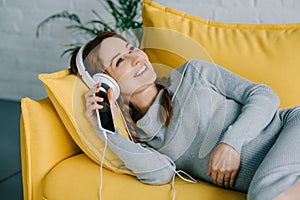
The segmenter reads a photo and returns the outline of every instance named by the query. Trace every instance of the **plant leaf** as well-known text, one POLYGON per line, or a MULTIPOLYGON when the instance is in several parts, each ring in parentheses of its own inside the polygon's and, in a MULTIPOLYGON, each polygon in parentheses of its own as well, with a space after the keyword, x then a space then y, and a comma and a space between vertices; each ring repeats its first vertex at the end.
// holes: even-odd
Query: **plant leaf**
POLYGON ((114 31, 113 28, 110 27, 107 23, 97 20, 93 20, 89 21, 85 24, 101 24, 99 25, 103 26, 104 30, 114 31))
POLYGON ((65 27, 67 28, 65 29, 73 29, 81 31, 85 31, 83 32, 90 34, 92 36, 97 36, 100 32, 100 30, 94 28, 90 28, 82 25, 70 25, 65 27))
MULTIPOLYGON (((36 37, 38 38, 43 27, 48 23, 56 20, 65 19, 69 20, 70 25, 65 26, 66 29, 70 29, 74 31, 79 31, 80 34, 83 35, 87 34, 93 37, 104 31, 126 31, 129 29, 134 29, 141 28, 143 24, 139 20, 135 20, 140 16, 140 12, 137 10, 142 0, 98 0, 101 5, 102 9, 103 9, 113 16, 114 22, 107 22, 101 17, 102 12, 101 15, 94 10, 90 11, 98 18, 90 20, 83 24, 82 24, 80 19, 78 15, 67 11, 63 11, 52 15, 43 20, 37 27, 36 32, 36 37)), ((68 53, 73 53, 73 51, 81 47, 83 45, 80 43, 65 44, 64 46, 68 48, 61 54, 61 57, 68 53)), ((138 32, 133 34, 140 34, 138 29, 138 32)))
POLYGON ((38 38, 40 34, 40 32, 45 25, 50 22, 55 20, 62 19, 67 19, 78 24, 81 24, 81 21, 78 15, 73 13, 69 13, 68 11, 62 11, 62 12, 54 14, 50 16, 45 19, 40 23, 38 25, 36 31, 36 37, 38 38))
POLYGON ((75 50, 76 50, 80 48, 82 46, 77 46, 69 48, 64 51, 63 52, 60 56, 61 57, 62 57, 66 54, 69 53, 70 56, 75 50))

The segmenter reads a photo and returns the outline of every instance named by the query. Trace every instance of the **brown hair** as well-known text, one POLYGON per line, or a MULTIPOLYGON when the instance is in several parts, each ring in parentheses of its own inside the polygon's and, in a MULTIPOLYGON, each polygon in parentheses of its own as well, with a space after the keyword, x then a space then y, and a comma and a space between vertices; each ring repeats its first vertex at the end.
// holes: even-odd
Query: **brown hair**
MULTIPOLYGON (((127 42, 127 40, 123 37, 115 32, 107 31, 101 33, 96 37, 92 40, 88 42, 83 50, 82 54, 82 60, 83 60, 87 70, 92 77, 95 73, 99 73, 101 70, 99 69, 102 69, 102 73, 104 71, 104 67, 103 67, 101 58, 99 56, 95 56, 95 54, 100 47, 100 46, 104 39, 112 37, 116 37, 121 39, 127 42)), ((76 64, 76 57, 78 53, 79 49, 77 49, 72 53, 70 61, 70 65, 71 71, 73 74, 77 74, 78 70, 76 64)))
MULTIPOLYGON (((118 34, 110 31, 106 31, 99 34, 99 35, 89 42, 88 42, 83 50, 83 55, 84 64, 87 70, 91 76, 104 70, 101 59, 98 55, 95 55, 101 44, 104 39, 111 37, 117 37, 127 42, 125 38, 118 34)), ((141 116, 134 112, 134 108, 127 99, 126 100, 121 94, 119 98, 120 107, 124 115, 124 117, 128 126, 129 130, 133 136, 137 136, 136 135, 135 127, 133 122, 136 122, 141 116)), ((169 93, 165 86, 160 84, 156 84, 156 86, 159 90, 163 89, 163 92, 161 104, 163 107, 165 109, 161 111, 161 120, 164 125, 169 125, 173 112, 173 108, 171 98, 169 93)), ((78 70, 76 64, 76 57, 78 53, 79 49, 73 52, 70 61, 70 66, 72 74, 77 74, 78 70)))

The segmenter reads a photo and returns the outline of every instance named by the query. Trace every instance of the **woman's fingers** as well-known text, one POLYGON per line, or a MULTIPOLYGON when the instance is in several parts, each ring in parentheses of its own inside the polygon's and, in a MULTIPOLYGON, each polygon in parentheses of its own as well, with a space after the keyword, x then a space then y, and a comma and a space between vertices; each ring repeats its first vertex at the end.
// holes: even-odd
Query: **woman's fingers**
POLYGON ((229 182, 228 177, 231 175, 228 173, 226 174, 217 169, 211 169, 211 171, 210 175, 214 184, 217 185, 221 187, 227 187, 229 186, 229 182))
POLYGON ((212 176, 212 159, 210 159, 209 165, 208 169, 207 176, 212 176))
POLYGON ((92 113, 94 113, 95 110, 101 109, 104 107, 102 105, 95 103, 91 103, 93 104, 89 104, 87 107, 87 111, 88 110, 92 113))
POLYGON ((92 88, 85 94, 85 98, 87 98, 94 95, 95 93, 99 92, 101 84, 102 83, 99 83, 97 84, 92 88))
POLYGON ((231 187, 230 183, 231 179, 230 180, 231 175, 232 174, 228 173, 224 175, 224 179, 223 184, 224 182, 224 187, 227 188, 231 187))
POLYGON ((232 187, 234 186, 235 181, 238 171, 236 171, 232 173, 230 177, 230 179, 229 186, 232 187))
MULTIPOLYGON (((99 109, 103 109, 103 106, 97 103, 105 101, 104 100, 104 98, 97 96, 96 93, 98 93, 100 91, 101 83, 98 83, 92 88, 84 95, 86 104, 86 109, 85 114, 88 119, 93 125, 97 125, 98 119, 97 121, 97 116, 95 111, 99 109)), ((107 96, 109 101, 112 112, 113 118, 115 117, 115 109, 116 111, 114 100, 113 91, 110 87, 107 92, 107 96)))
POLYGON ((222 188, 224 185, 224 174, 222 173, 217 173, 217 180, 216 178, 217 185, 221 186, 222 188))
POLYGON ((114 97, 113 90, 112 88, 109 88, 107 94, 109 102, 112 103, 114 102, 114 98, 113 100, 114 97))
POLYGON ((240 155, 230 146, 226 144, 222 143, 220 143, 215 149, 212 153, 211 156, 208 171, 206 175, 211 176, 213 183, 219 186, 227 188, 235 186, 234 185, 234 183, 239 169, 240 163, 240 155))
POLYGON ((211 171, 210 175, 212 179, 213 183, 221 187, 229 188, 233 187, 237 172, 226 172, 228 173, 221 172, 217 170, 216 171, 212 170, 212 173, 211 171))
POLYGON ((95 95, 96 96, 91 96, 86 98, 86 107, 90 107, 88 106, 95 104, 97 102, 103 102, 103 98, 99 97, 95 95))
POLYGON ((103 107, 103 106, 98 104, 97 102, 102 102, 103 100, 103 98, 96 96, 95 93, 99 92, 101 84, 97 84, 92 88, 84 95, 86 103, 86 109, 85 114, 88 120, 95 126, 97 125, 97 119, 95 110, 104 108, 103 107))
POLYGON ((113 90, 114 89, 110 88, 108 90, 107 96, 108 94, 108 98, 110 105, 111 110, 113 118, 114 119, 115 119, 115 115, 116 107, 114 101, 114 97, 113 90))
POLYGON ((211 176, 212 180, 215 185, 218 185, 217 179, 218 177, 218 173, 216 171, 212 171, 211 176))

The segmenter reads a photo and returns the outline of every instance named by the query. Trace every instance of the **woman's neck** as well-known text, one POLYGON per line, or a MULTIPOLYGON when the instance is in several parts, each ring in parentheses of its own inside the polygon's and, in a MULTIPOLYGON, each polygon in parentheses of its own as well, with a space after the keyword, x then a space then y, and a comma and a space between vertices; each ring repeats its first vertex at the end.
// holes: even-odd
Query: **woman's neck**
POLYGON ((158 93, 158 90, 155 83, 154 83, 145 88, 145 89, 133 94, 130 99, 130 101, 131 103, 140 114, 144 115, 148 110, 153 103, 158 93))

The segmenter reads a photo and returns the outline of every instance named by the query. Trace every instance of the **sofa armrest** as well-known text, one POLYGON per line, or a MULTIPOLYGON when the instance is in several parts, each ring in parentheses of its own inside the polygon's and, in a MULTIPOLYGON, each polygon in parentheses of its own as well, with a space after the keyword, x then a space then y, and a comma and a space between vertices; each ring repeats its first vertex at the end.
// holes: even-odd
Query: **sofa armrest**
POLYGON ((22 170, 23 189, 24 193, 24 199, 30 200, 38 199, 42 199, 43 192, 44 178, 53 167, 60 162, 65 159, 81 152, 68 133, 56 112, 51 102, 48 98, 36 101, 29 98, 23 98, 21 101, 21 108, 22 110, 20 126, 21 148, 22 170))

